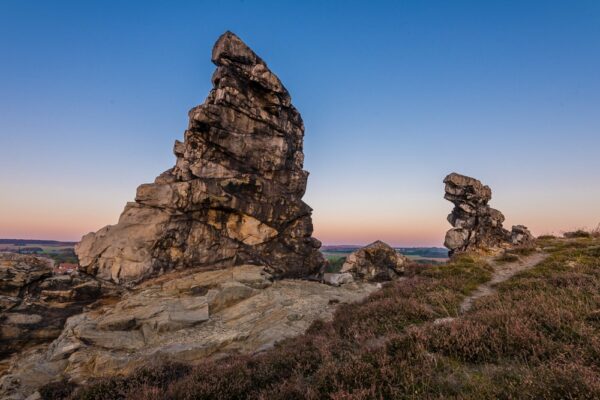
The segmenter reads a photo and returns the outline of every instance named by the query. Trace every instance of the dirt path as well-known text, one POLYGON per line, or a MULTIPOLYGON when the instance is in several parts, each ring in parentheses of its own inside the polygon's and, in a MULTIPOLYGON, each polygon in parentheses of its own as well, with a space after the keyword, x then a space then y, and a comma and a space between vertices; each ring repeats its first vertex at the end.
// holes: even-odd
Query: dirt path
MULTIPOLYGON (((518 261, 505 263, 497 262, 491 259, 489 261, 494 270, 492 277, 489 281, 479 286, 470 296, 466 297, 460 305, 459 314, 464 314, 472 308, 474 301, 482 297, 490 295, 496 290, 494 286, 507 280, 519 272, 532 268, 546 258, 549 255, 545 253, 535 253, 529 256, 521 257, 518 261)), ((454 317, 437 318, 433 324, 439 324, 449 322, 455 319, 454 317)))

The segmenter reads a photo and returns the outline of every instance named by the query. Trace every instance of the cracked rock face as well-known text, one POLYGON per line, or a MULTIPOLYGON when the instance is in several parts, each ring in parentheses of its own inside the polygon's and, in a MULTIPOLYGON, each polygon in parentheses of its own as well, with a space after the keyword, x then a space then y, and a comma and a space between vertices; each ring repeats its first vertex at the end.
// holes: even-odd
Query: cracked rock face
POLYGON ((445 187, 445 199, 451 202, 456 206, 448 216, 448 221, 454 227, 447 231, 444 244, 449 250, 449 255, 471 251, 486 251, 506 248, 512 246, 523 246, 530 245, 535 238, 524 225, 512 226, 512 232, 504 229, 502 225, 505 219, 504 215, 499 211, 490 207, 488 203, 492 197, 492 192, 489 186, 482 184, 479 180, 453 172, 444 179, 445 187))
MULTIPOLYGON (((81 311, 84 307, 101 295, 101 285, 92 278, 74 272, 68 275, 53 275, 51 260, 39 257, 10 253, 0 253, 0 361, 15 353, 32 346, 52 340, 60 335, 65 321, 68 317, 81 311)), ((0 364, 0 372, 4 368, 0 364)))
POLYGON ((304 125, 299 113, 292 104, 288 91, 262 60, 233 33, 227 32, 217 40, 212 53, 212 62, 218 66, 212 78, 214 86, 204 103, 189 111, 189 126, 184 135, 184 142, 175 142, 176 165, 156 178, 154 183, 140 185, 134 202, 127 204, 117 224, 84 236, 76 249, 82 268, 87 272, 120 283, 134 283, 172 269, 194 267, 222 268, 244 264, 264 264, 275 277, 301 277, 317 272, 324 260, 318 249, 321 243, 312 237, 311 208, 301 200, 306 188, 308 172, 303 170, 303 145, 304 125))

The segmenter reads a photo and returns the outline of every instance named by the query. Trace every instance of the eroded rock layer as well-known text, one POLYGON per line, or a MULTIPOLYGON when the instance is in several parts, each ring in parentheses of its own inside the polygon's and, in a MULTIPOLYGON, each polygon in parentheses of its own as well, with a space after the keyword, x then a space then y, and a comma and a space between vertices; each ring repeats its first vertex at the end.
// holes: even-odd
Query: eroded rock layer
POLYGON ((134 202, 128 203, 117 224, 86 235, 75 249, 82 267, 88 272, 119 283, 137 282, 150 276, 175 268, 207 266, 214 268, 245 264, 263 264, 277 277, 300 277, 316 272, 324 261, 319 251, 320 242, 312 237, 311 208, 301 200, 306 188, 308 173, 303 170, 303 122, 286 89, 264 62, 233 33, 227 32, 218 39, 213 49, 212 60, 217 67, 212 79, 214 86, 204 103, 189 112, 189 126, 185 133, 183 142, 175 141, 174 152, 177 158, 175 167, 158 176, 153 184, 140 185, 134 202))
POLYGON ((278 341, 304 333, 315 319, 331 320, 337 304, 360 301, 377 289, 376 285, 364 282, 351 283, 338 288, 306 280, 275 280, 262 266, 242 265, 219 270, 196 272, 190 270, 174 271, 144 282, 125 294, 119 301, 102 306, 69 318, 61 335, 47 347, 24 352, 14 359, 8 372, 0 378, 0 398, 22 400, 46 383, 65 379, 81 384, 90 379, 131 373, 135 368, 157 359, 193 363, 212 357, 218 358, 233 354, 251 354, 271 347, 278 341))
POLYGON ((451 172, 444 180, 445 186, 445 199, 452 202, 455 206, 453 210, 448 216, 448 220, 453 228, 447 231, 444 244, 450 251, 450 255, 470 251, 486 251, 500 249, 512 246, 519 246, 530 245, 533 241, 533 237, 527 228, 522 225, 513 226, 512 232, 503 228, 504 216, 500 211, 490 207, 488 203, 492 197, 492 192, 489 186, 483 184, 477 179, 451 172))
POLYGON ((70 316, 81 312, 85 306, 96 300, 106 288, 92 278, 75 272, 58 276, 53 273, 53 262, 48 259, 34 256, 9 253, 0 253, 0 374, 2 370, 2 361, 12 354, 38 344, 50 341, 59 336, 62 331, 65 320, 70 316))

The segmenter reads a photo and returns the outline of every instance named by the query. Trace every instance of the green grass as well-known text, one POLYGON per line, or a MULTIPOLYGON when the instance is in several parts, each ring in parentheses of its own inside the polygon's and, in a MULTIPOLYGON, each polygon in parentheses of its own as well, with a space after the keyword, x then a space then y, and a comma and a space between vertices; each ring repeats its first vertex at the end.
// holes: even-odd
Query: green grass
POLYGON ((74 252, 74 246, 58 245, 50 245, 21 242, 24 246, 7 243, 0 245, 0 250, 10 251, 14 252, 26 248, 38 248, 42 250, 41 252, 37 252, 33 254, 47 257, 52 259, 57 263, 71 263, 78 264, 78 259, 74 252))
POLYGON ((343 255, 329 254, 325 256, 329 264, 327 267, 325 272, 332 273, 336 273, 340 271, 347 257, 343 255))

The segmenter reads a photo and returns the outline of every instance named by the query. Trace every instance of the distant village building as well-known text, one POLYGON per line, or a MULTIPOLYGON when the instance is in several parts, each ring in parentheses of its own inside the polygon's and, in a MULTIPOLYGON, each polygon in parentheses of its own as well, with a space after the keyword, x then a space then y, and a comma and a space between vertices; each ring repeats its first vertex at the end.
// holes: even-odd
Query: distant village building
POLYGON ((78 269, 78 264, 72 263, 62 263, 60 264, 54 268, 54 273, 59 275, 64 274, 68 274, 78 269))

